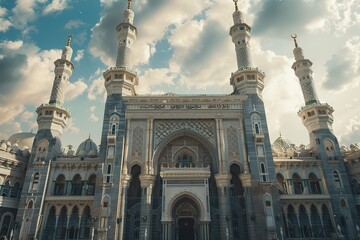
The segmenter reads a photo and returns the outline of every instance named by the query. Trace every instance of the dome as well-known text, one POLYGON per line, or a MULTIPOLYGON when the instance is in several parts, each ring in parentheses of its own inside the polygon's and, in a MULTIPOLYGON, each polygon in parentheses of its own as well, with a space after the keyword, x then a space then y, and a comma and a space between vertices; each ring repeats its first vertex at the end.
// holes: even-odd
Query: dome
POLYGON ((11 146, 15 146, 13 145, 17 144, 17 147, 22 150, 25 149, 31 149, 35 137, 35 133, 23 132, 21 133, 17 133, 12 135, 8 140, 9 143, 10 141, 11 146))
POLYGON ((96 143, 89 137, 89 138, 85 140, 85 141, 81 143, 77 149, 76 154, 76 156, 81 157, 97 156, 98 154, 98 148, 96 143))
POLYGON ((272 149, 277 155, 282 156, 292 156, 296 150, 296 148, 294 144, 292 143, 287 139, 281 136, 277 138, 272 145, 272 149))

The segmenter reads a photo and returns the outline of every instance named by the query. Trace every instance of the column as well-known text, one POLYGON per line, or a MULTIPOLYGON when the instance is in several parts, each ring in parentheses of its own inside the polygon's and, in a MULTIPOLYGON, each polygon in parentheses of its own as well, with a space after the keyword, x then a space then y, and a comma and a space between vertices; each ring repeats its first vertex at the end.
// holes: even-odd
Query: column
POLYGON ((200 239, 203 240, 209 240, 209 234, 208 229, 209 231, 208 225, 209 227, 209 222, 201 222, 200 225, 200 239))
MULTIPOLYGON (((67 216, 67 221, 66 230, 65 239, 68 239, 69 229, 69 224, 70 216, 68 211, 67 216)), ((71 211, 70 209, 70 213, 71 215, 71 211)))
POLYGON ((171 228, 171 223, 172 225, 171 221, 165 221, 163 222, 162 223, 162 240, 172 240, 172 238, 171 233, 172 235, 171 228))
POLYGON ((59 216, 60 212, 59 214, 56 210, 56 218, 55 227, 54 231, 53 238, 55 240, 57 232, 58 222, 59 216))
POLYGON ((245 204, 246 212, 246 216, 248 225, 249 239, 255 240, 257 236, 257 230, 255 226, 255 209, 253 205, 253 201, 252 192, 251 190, 252 186, 251 175, 249 174, 242 174, 240 177, 244 190, 245 204))
POLYGON ((122 185, 121 192, 121 197, 117 200, 121 201, 121 206, 119 203, 120 207, 118 209, 119 211, 117 217, 120 220, 117 220, 117 223, 121 226, 117 227, 119 228, 117 235, 117 239, 122 239, 124 234, 124 229, 125 219, 126 213, 125 215, 126 207, 126 200, 128 187, 130 179, 130 175, 122 175, 121 180, 121 187, 122 185))
POLYGON ((218 174, 216 175, 215 176, 216 182, 218 189, 219 206, 220 214, 220 230, 222 239, 227 240, 231 240, 232 238, 232 228, 230 204, 229 199, 229 195, 228 195, 230 190, 229 188, 231 177, 230 175, 226 174, 218 174))
POLYGON ((140 228, 140 238, 144 240, 148 240, 151 239, 151 235, 152 209, 152 193, 153 187, 155 180, 155 176, 153 175, 141 175, 140 178, 141 185, 142 191, 141 205, 140 228))
POLYGON ((81 223, 82 215, 79 214, 79 217, 78 230, 77 234, 76 239, 79 239, 81 235, 81 223))

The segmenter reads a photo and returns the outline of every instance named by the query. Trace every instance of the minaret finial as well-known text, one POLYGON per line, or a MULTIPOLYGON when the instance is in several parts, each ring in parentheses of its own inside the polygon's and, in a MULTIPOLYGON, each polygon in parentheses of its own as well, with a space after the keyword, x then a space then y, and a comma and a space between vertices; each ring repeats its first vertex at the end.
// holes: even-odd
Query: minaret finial
POLYGON ((298 47, 297 40, 296 42, 297 35, 296 34, 292 34, 291 37, 293 38, 295 45, 296 49, 298 47))
POLYGON ((128 0, 128 4, 127 8, 130 9, 131 9, 131 1, 133 0, 128 0))
POLYGON ((238 5, 237 4, 238 0, 233 0, 235 4, 235 11, 238 11, 238 5))
POLYGON ((71 47, 70 46, 72 37, 73 36, 69 34, 68 37, 67 46, 71 47))

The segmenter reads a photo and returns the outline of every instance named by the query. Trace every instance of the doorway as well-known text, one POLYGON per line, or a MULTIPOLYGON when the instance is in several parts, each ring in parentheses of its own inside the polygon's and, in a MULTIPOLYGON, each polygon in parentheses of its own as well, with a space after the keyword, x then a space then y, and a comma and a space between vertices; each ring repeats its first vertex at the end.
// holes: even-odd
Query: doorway
POLYGON ((194 228, 195 222, 193 218, 189 218, 188 217, 184 218, 179 218, 178 223, 178 230, 179 235, 178 240, 195 240, 194 235, 194 228))

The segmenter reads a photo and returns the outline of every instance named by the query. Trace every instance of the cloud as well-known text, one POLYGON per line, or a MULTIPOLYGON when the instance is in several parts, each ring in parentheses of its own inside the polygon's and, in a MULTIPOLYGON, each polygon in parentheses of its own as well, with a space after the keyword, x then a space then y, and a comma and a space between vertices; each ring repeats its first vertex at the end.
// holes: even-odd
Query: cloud
POLYGON ((92 112, 89 118, 89 121, 94 122, 98 122, 99 120, 99 118, 93 113, 92 112))
POLYGON ((4 123, 11 122, 14 118, 16 116, 21 113, 25 109, 24 105, 20 104, 18 105, 3 105, 0 109, 0 117, 1 115, 0 121, 0 125, 3 125, 4 123))
POLYGON ((327 72, 323 86, 328 89, 332 90, 339 91, 343 90, 349 87, 354 87, 359 85, 360 79, 360 37, 358 36, 346 42, 344 47, 335 53, 331 58, 326 64, 326 68, 327 72))
POLYGON ((73 29, 76 29, 80 27, 85 25, 85 21, 84 23, 83 21, 79 19, 74 19, 76 20, 71 20, 66 23, 64 27, 65 29, 69 30, 73 29))
POLYGON ((347 123, 346 124, 346 128, 344 132, 339 137, 342 144, 350 145, 350 144, 354 143, 359 142, 360 136, 360 118, 357 116, 352 117, 354 118, 349 119, 347 123))
POLYGON ((64 129, 64 132, 68 132, 73 135, 75 135, 79 133, 80 131, 80 127, 79 129, 76 125, 75 127, 74 119, 72 118, 70 118, 67 124, 67 128, 64 129))
POLYGON ((33 112, 25 111, 20 115, 20 120, 23 122, 27 122, 32 121, 35 115, 33 112))
POLYGON ((70 101, 74 99, 83 94, 83 93, 87 88, 88 87, 86 83, 84 83, 82 79, 79 80, 73 83, 69 83, 67 87, 66 88, 65 97, 66 101, 70 101))
POLYGON ((0 7, 0 32, 6 32, 9 28, 10 26, 11 28, 12 24, 9 20, 5 18, 8 13, 8 10, 6 8, 2 7, 0 7))
POLYGON ((106 96, 106 90, 104 86, 104 80, 102 76, 92 81, 92 82, 89 87, 88 94, 87 96, 89 100, 95 100, 100 96, 103 98, 107 97, 106 96))
POLYGON ((43 10, 43 14, 45 15, 50 13, 53 12, 61 11, 67 8, 68 6, 68 0, 52 0, 52 2, 46 6, 43 10))
POLYGON ((274 37, 284 37, 284 35, 288 36, 291 32, 301 33, 305 31, 309 23, 318 22, 327 17, 328 10, 325 0, 319 0, 315 1, 311 0, 297 0, 295 1, 261 1, 262 5, 256 4, 253 8, 261 9, 256 14, 255 20, 253 24, 253 30, 255 35, 259 34, 274 37))
MULTIPOLYGON (((23 131, 21 131, 21 126, 19 122, 8 122, 3 124, 2 123, 2 128, 0 132, 0 140, 8 140, 9 137, 15 133, 19 133, 23 131)), ((0 110, 1 112, 1 108, 0 110)))
POLYGON ((83 59, 84 55, 84 50, 82 49, 83 50, 78 50, 76 53, 76 55, 74 59, 75 62, 78 62, 83 59))

